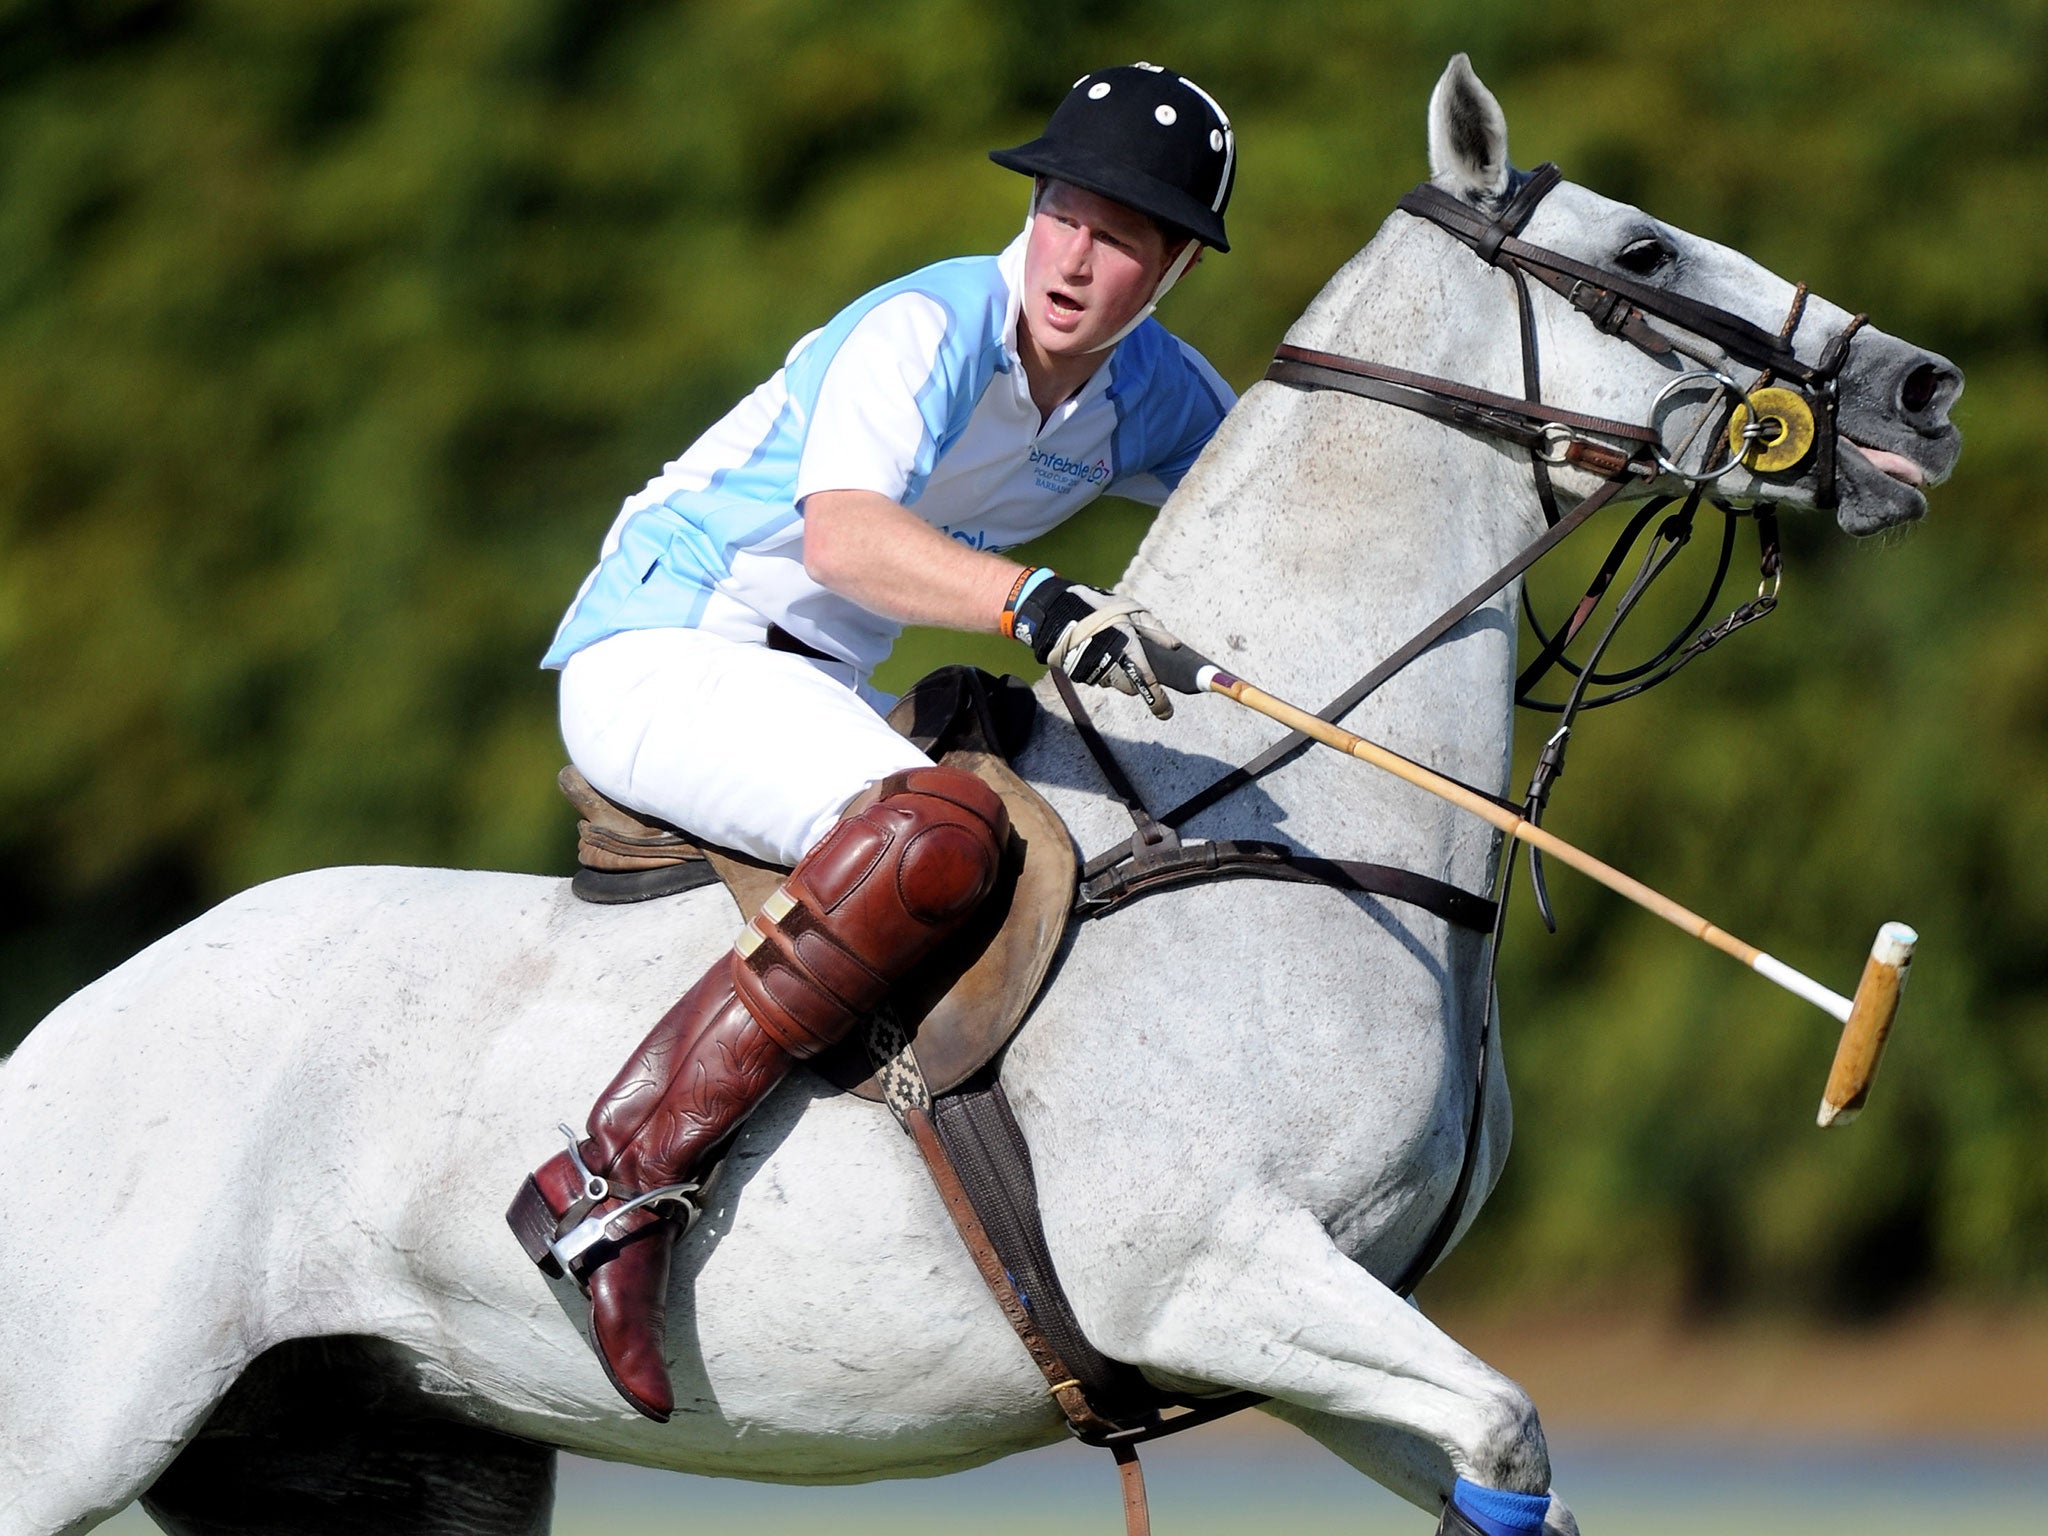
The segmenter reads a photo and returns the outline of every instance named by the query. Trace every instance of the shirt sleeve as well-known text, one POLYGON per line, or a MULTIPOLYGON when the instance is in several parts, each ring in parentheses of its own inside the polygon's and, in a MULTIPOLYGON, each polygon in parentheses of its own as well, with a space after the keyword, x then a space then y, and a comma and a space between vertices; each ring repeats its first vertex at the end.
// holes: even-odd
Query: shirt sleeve
POLYGON ((1234 392, 1200 353, 1177 337, 1168 337, 1176 353, 1169 365, 1159 371, 1147 392, 1146 462, 1132 466, 1104 488, 1104 492, 1158 507, 1174 491, 1237 400, 1234 392))
POLYGON ((796 502, 819 490, 871 490, 903 503, 931 472, 948 405, 943 353, 950 318, 945 308, 923 293, 898 294, 875 306, 852 327, 825 368, 810 413, 793 489, 796 502))

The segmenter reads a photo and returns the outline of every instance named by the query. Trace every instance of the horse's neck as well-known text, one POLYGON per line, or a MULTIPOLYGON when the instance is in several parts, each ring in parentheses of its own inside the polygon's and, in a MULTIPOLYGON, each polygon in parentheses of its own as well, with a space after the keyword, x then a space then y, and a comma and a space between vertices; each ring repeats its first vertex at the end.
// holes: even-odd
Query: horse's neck
MULTIPOLYGON (((1261 384, 1250 390, 1149 534, 1126 575, 1126 585, 1217 664, 1309 709, 1320 708, 1506 560, 1541 528, 1525 457, 1423 417, 1344 395, 1261 384)), ((1498 276, 1471 263, 1448 272, 1416 222, 1400 216, 1331 283, 1290 334, 1289 340, 1518 393, 1519 365, 1511 294, 1498 276)), ((1514 648, 1513 593, 1505 594, 1384 686, 1347 724, 1460 777, 1497 788, 1507 776, 1514 648)), ((1486 847, 1484 832, 1357 764, 1319 750, 1274 776, 1237 815, 1332 855, 1393 849, 1479 880, 1469 851, 1486 847)), ((1181 757, 1241 762, 1279 735, 1279 727, 1218 700, 1199 700, 1161 729, 1138 709, 1119 710, 1114 729, 1171 747, 1150 764, 1162 804, 1207 777, 1181 757)))

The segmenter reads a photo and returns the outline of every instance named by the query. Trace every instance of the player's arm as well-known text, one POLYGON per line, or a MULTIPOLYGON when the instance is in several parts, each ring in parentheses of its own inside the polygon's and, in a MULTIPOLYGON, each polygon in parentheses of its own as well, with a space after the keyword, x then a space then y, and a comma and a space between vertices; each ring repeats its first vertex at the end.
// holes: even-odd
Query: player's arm
POLYGON ((900 621, 1011 635, 1031 647, 1036 658, 1080 680, 1140 696, 1161 719, 1171 717, 1172 704, 1165 688, 1157 683, 1139 642, 1140 634, 1156 645, 1180 645, 1140 604, 1059 577, 1047 568, 1028 569, 1001 557, 969 549, 881 494, 862 490, 813 493, 805 502, 805 568, 813 580, 867 608, 900 621))
POLYGON ((1180 644, 1138 604, 1067 580, 1044 568, 1030 570, 999 556, 976 551, 942 533, 888 497, 872 491, 818 491, 805 499, 804 567, 813 580, 875 612, 905 622, 1012 635, 1030 646, 1037 658, 1083 681, 1141 696, 1160 718, 1171 717, 1172 705, 1165 689, 1157 683, 1137 639, 1141 633, 1154 644, 1176 647, 1180 644))
POLYGON ((871 490, 822 490, 805 497, 803 555, 806 573, 821 585, 871 611, 900 622, 986 633, 999 633, 1002 611, 1025 568, 999 556, 973 549, 937 529, 889 497, 871 490))

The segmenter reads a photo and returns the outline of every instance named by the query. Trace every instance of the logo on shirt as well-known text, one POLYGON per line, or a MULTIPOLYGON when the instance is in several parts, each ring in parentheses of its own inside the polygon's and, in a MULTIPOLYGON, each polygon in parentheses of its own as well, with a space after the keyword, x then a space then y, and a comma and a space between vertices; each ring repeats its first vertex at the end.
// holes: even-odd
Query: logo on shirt
POLYGON ((996 553, 1008 550, 1013 545, 994 541, 986 530, 956 527, 952 525, 942 525, 939 531, 975 550, 996 553))
POLYGON ((1101 458, 1091 464, 1078 461, 1033 447, 1028 454, 1038 488, 1062 494, 1068 493, 1079 484, 1101 485, 1111 477, 1111 466, 1101 458))

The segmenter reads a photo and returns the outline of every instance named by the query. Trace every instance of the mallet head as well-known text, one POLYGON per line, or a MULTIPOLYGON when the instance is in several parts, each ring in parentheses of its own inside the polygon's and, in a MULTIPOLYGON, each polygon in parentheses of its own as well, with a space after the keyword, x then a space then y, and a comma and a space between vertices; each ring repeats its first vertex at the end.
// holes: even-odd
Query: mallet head
POLYGON ((1817 1118, 1822 1128, 1849 1123, 1861 1111, 1870 1090, 1889 1031, 1896 1015, 1917 942, 1917 932, 1902 923, 1888 922, 1879 931, 1845 1022, 1817 1118))

